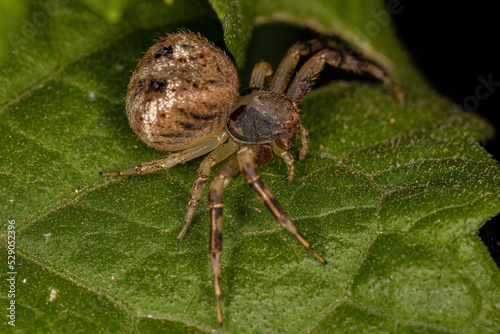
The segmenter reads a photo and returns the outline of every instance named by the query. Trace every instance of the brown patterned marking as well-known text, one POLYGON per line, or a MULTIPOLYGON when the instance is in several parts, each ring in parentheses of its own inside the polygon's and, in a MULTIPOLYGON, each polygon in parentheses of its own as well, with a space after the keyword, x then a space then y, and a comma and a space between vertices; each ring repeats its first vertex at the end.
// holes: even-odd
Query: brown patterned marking
POLYGON ((178 138, 183 136, 183 134, 177 133, 175 134, 161 134, 162 137, 169 138, 178 138))
POLYGON ((139 62, 131 77, 127 91, 126 106, 132 129, 141 129, 140 138, 147 144, 155 148, 169 152, 183 150, 202 143, 210 138, 223 128, 235 99, 238 94, 239 82, 237 72, 231 60, 219 49, 205 39, 198 35, 189 33, 177 33, 168 35, 150 48, 139 62), (189 137, 178 137, 182 140, 171 141, 163 137, 164 141, 158 140, 153 136, 158 132, 163 133, 190 133, 189 137), (201 115, 219 114, 212 120, 205 118, 197 119, 190 117, 189 112, 201 115), (154 117, 144 118, 142 122, 138 119, 140 115, 150 111, 154 117), (153 83, 150 88, 151 79, 165 79, 165 86, 162 81, 153 83), (197 93, 206 89, 210 91, 210 96, 197 93), (194 128, 189 126, 183 127, 179 122, 191 124, 194 128), (208 98, 210 102, 210 107, 203 104, 208 98), (179 58, 171 55, 186 54, 179 58), (170 103, 163 103, 163 99, 168 99, 170 103), (214 86, 211 80, 218 81, 214 86), (165 122, 167 127, 162 129, 165 122), (215 68, 220 67, 220 72, 215 68), (153 103, 148 105, 149 101, 153 103))
POLYGON ((220 117, 220 115, 214 114, 210 115, 206 114, 198 114, 191 112, 188 114, 193 118, 197 120, 212 120, 218 117, 220 117))
POLYGON ((148 89, 148 92, 158 92, 162 93, 166 84, 166 81, 162 79, 152 79, 150 82, 148 89))
POLYGON ((192 130, 196 130, 199 128, 194 125, 190 123, 180 122, 178 123, 185 129, 192 130))
POLYGON ((173 55, 173 49, 172 45, 162 45, 156 52, 154 56, 156 58, 158 58, 164 56, 169 56, 173 55))
POLYGON ((143 87, 146 80, 145 79, 141 79, 141 81, 140 79, 137 85, 137 89, 135 93, 135 95, 139 94, 143 89, 145 87, 143 87))

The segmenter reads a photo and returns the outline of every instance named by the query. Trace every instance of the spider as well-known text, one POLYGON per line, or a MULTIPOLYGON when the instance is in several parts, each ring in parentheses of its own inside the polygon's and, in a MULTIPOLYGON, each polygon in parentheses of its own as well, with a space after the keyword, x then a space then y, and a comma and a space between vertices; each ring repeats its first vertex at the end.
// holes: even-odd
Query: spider
POLYGON ((211 169, 215 164, 227 160, 212 180, 208 192, 208 199, 210 210, 210 255, 213 271, 217 319, 219 325, 223 326, 221 275, 221 263, 223 216, 223 191, 240 173, 277 221, 322 263, 326 263, 324 257, 313 249, 310 244, 289 218, 269 187, 262 181, 256 166, 269 163, 275 154, 285 161, 288 174, 288 182, 292 182, 295 172, 294 157, 288 152, 299 135, 302 143, 299 155, 300 160, 305 159, 309 146, 308 130, 301 122, 299 104, 326 64, 348 71, 368 73, 392 90, 400 101, 405 98, 399 88, 380 67, 369 61, 346 54, 340 44, 328 38, 317 38, 306 41, 300 41, 292 45, 274 73, 270 64, 266 62, 257 62, 252 73, 249 87, 238 96, 239 83, 236 68, 226 55, 201 36, 182 32, 169 35, 153 45, 140 61, 133 73, 127 90, 126 105, 128 118, 133 130, 147 145, 166 151, 179 151, 163 159, 142 163, 135 167, 116 172, 101 173, 106 177, 121 175, 142 174, 172 167, 209 153, 201 163, 189 200, 184 225, 177 237, 178 242, 182 240, 192 220, 196 206, 200 199, 211 169), (300 57, 311 56, 300 69, 292 81, 292 75, 296 68, 300 57))

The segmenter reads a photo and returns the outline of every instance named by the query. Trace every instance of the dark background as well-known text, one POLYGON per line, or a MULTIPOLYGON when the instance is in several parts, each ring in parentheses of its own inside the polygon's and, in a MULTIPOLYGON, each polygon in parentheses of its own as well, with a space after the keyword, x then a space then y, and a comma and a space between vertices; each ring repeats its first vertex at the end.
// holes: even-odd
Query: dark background
MULTIPOLYGON (((496 160, 500 162, 500 137, 498 132, 500 128, 500 72, 498 64, 500 62, 498 16, 495 2, 454 2, 446 6, 439 2, 400 0, 403 11, 392 16, 401 40, 412 55, 417 65, 437 91, 459 105, 467 105, 492 123, 498 131, 495 138, 483 144, 485 148, 496 160), (477 77, 482 77, 487 81, 489 76, 492 81, 498 83, 489 96, 474 100, 477 87, 482 83, 477 77)), ((496 262, 500 267, 500 215, 486 222, 477 234, 488 248, 496 262)), ((489 92, 483 88, 478 92, 485 95, 489 92)))

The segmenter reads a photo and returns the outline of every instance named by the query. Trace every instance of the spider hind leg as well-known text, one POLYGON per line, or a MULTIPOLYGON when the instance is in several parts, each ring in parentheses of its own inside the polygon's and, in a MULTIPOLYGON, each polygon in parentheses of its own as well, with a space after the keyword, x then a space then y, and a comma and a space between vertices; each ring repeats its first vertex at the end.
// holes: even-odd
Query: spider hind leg
POLYGON ((290 85, 286 94, 294 101, 301 101, 305 94, 310 91, 316 79, 326 64, 348 71, 356 73, 368 73, 378 80, 380 80, 384 86, 391 90, 400 102, 404 102, 404 95, 399 88, 390 77, 386 74, 384 70, 374 63, 364 59, 360 59, 344 53, 340 50, 328 49, 322 49, 316 53, 301 67, 296 76, 290 85))
POLYGON ((312 87, 316 79, 326 64, 356 73, 367 73, 371 75, 382 82, 384 86, 392 90, 397 99, 402 102, 404 101, 404 95, 400 89, 381 67, 372 62, 350 55, 341 44, 327 37, 320 37, 305 41, 300 41, 292 45, 278 67, 271 81, 270 89, 279 93, 285 93, 286 89, 299 62, 300 57, 312 56, 304 63, 290 85, 286 94, 293 100, 299 102, 312 87))

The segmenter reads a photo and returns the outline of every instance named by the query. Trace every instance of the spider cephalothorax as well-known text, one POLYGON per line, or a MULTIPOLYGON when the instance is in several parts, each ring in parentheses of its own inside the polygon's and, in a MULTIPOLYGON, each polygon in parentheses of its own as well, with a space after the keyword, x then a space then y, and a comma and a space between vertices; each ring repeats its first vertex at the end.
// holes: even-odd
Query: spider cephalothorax
POLYGON ((267 90, 255 88, 251 88, 244 91, 238 98, 236 102, 227 124, 227 130, 234 139, 242 143, 255 144, 269 143, 278 141, 282 145, 289 148, 293 145, 295 137, 300 126, 300 120, 298 104, 292 101, 282 94, 267 90))
POLYGON ((201 36, 190 33, 170 34, 151 47, 134 70, 127 91, 127 114, 131 127, 146 144, 164 151, 180 151, 160 160, 143 163, 135 167, 118 172, 102 173, 106 176, 141 174, 169 168, 208 153, 207 157, 202 161, 189 200, 184 225, 176 239, 181 242, 193 217, 195 208, 200 199, 211 168, 216 164, 228 159, 216 175, 209 188, 208 198, 210 209, 210 254, 213 270, 218 325, 223 323, 221 303, 221 267, 220 256, 222 248, 223 203, 222 198, 223 190, 241 173, 278 222, 320 261, 326 263, 322 255, 315 251, 289 218, 271 191, 260 178, 256 165, 269 163, 274 153, 285 161, 288 171, 288 181, 292 181, 295 173, 294 158, 288 151, 300 133, 302 147, 298 156, 301 160, 305 158, 309 145, 307 128, 301 123, 298 104, 313 85, 316 78, 326 64, 349 71, 369 73, 393 91, 400 101, 404 96, 382 69, 373 63, 344 53, 340 45, 331 39, 319 38, 297 43, 291 47, 274 74, 270 65, 263 61, 255 65, 250 82, 250 87, 238 96, 239 81, 235 67, 225 54, 201 36), (291 78, 300 57, 313 55, 304 63, 290 84, 291 78))

